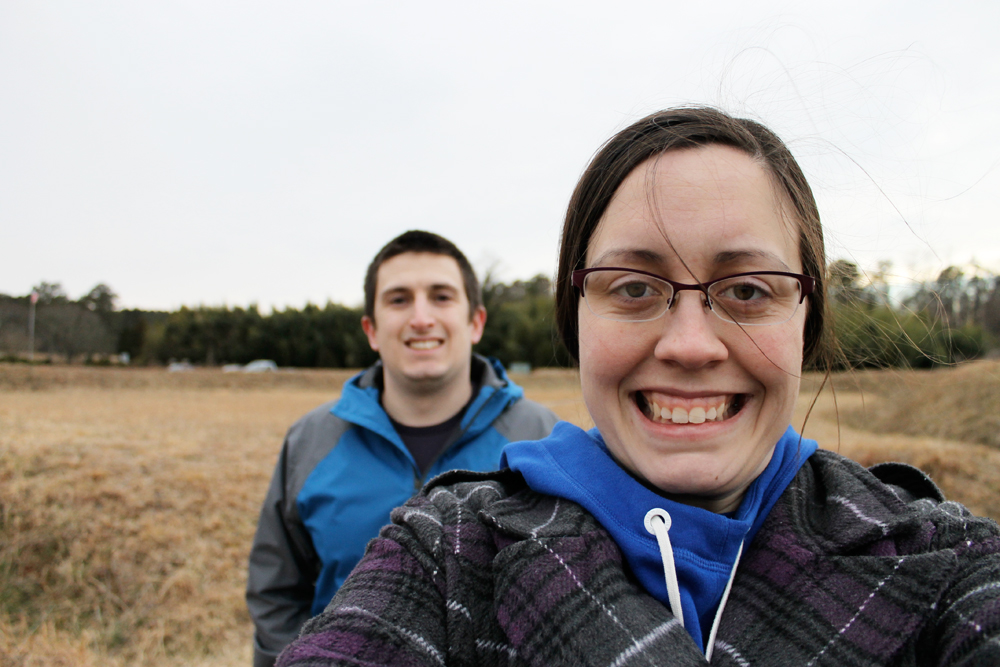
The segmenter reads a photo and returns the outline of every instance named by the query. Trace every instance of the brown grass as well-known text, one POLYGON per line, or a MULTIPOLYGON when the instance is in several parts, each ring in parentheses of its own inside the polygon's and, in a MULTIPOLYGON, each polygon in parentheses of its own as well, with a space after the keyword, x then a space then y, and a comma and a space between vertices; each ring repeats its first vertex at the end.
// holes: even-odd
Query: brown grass
MULTIPOLYGON (((1000 449, 976 443, 926 435, 915 436, 899 434, 896 423, 883 421, 878 412, 890 405, 871 389, 862 392, 846 390, 856 386, 854 378, 836 378, 836 396, 828 389, 822 393, 804 429, 802 419, 819 383, 808 382, 800 396, 795 424, 808 437, 815 439, 825 448, 836 451, 867 466, 886 461, 906 462, 923 470, 940 486, 948 498, 959 501, 976 513, 1000 520, 1000 449), (858 414, 868 415, 869 419, 857 419, 858 414)), ((935 373, 928 374, 926 386, 917 382, 919 375, 910 377, 912 393, 937 394, 940 379, 935 373)), ((980 409, 984 415, 994 415, 999 407, 1000 399, 980 402, 980 409)), ((949 419, 947 403, 934 404, 940 420, 949 419)), ((896 373, 887 371, 889 382, 893 385, 897 382, 896 373)), ((877 376, 872 375, 862 381, 875 385, 877 376)))
POLYGON ((978 443, 1000 449, 1000 378, 1000 360, 985 360, 962 364, 956 367, 929 371, 887 372, 866 372, 858 375, 857 382, 868 388, 866 404, 844 414, 847 423, 853 426, 877 431, 978 443))
MULTIPOLYGON (((247 389, 219 388, 193 374, 189 381, 206 388, 169 388, 177 379, 162 372, 167 389, 154 386, 95 388, 107 379, 94 370, 79 387, 64 382, 66 369, 36 369, 43 376, 31 385, 44 389, 0 392, 0 607, 21 629, 0 634, 0 655, 33 652, 61 633, 78 634, 101 664, 154 665, 171 656, 209 656, 225 645, 246 645, 248 618, 241 598, 247 551, 259 507, 285 428, 300 415, 332 395, 312 388, 312 377, 295 389, 260 386, 259 378, 243 376, 247 389), (25 633, 48 637, 29 649, 16 649, 25 633)), ((10 658, 12 666, 31 662, 10 658)))
MULTIPOLYGON (((257 375, 227 374, 211 370, 171 374, 155 369, 102 369, 0 365, 0 667, 47 665, 232 666, 249 664, 251 627, 243 601, 246 559, 260 504, 286 427, 305 411, 337 395, 348 371, 299 371, 257 375)), ((1000 518, 1000 449, 927 434, 918 437, 861 430, 898 425, 900 418, 882 416, 899 407, 901 393, 925 406, 920 418, 932 426, 960 407, 969 422, 998 415, 996 393, 975 391, 1000 374, 997 366, 972 365, 933 374, 872 374, 837 379, 837 406, 830 391, 824 391, 804 433, 868 465, 883 460, 906 460, 928 470, 949 495, 981 513, 1000 518)), ((550 406, 563 418, 590 427, 574 371, 540 371, 515 378, 532 398, 550 406)), ((805 383, 797 423, 818 380, 810 377, 805 383)))

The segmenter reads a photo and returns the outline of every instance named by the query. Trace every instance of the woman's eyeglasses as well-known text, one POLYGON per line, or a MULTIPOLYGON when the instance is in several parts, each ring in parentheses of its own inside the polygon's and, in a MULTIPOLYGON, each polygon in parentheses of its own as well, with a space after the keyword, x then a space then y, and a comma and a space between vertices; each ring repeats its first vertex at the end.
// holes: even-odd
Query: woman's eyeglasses
POLYGON ((616 267, 600 267, 576 270, 572 274, 572 283, 580 292, 592 314, 605 319, 628 322, 641 322, 655 320, 668 311, 674 303, 678 292, 688 290, 703 292, 707 307, 723 321, 746 325, 781 324, 791 319, 806 296, 812 293, 815 287, 815 277, 786 272, 762 271, 735 274, 702 284, 683 284, 648 272, 616 267))

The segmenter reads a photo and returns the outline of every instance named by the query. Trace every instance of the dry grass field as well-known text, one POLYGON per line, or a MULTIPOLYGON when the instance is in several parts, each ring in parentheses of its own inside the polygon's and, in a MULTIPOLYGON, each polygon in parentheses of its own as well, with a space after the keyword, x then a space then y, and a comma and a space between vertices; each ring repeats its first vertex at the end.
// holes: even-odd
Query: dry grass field
MULTIPOLYGON (((303 412, 337 395, 349 372, 294 371, 263 375, 223 374, 213 369, 171 374, 159 369, 99 369, 0 365, 0 667, 128 665, 166 667, 193 665, 244 666, 250 664, 250 623, 242 600, 246 559, 257 515, 285 429, 303 412)), ((821 394, 805 428, 805 435, 868 465, 884 460, 905 460, 926 469, 952 497, 987 515, 1000 519, 1000 452, 996 424, 1000 410, 1000 364, 982 362, 931 373, 870 373, 839 377, 821 394)), ((516 378, 531 397, 551 407, 564 419, 589 427, 573 371, 540 371, 516 378)), ((796 422, 798 428, 820 381, 812 376, 805 381, 796 422)))

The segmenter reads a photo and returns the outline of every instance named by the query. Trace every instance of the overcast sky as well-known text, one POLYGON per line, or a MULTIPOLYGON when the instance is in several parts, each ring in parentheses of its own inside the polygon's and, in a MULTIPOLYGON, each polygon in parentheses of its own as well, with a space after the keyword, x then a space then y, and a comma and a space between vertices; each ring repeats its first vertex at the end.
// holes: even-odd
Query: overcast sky
POLYGON ((553 273, 560 223, 570 192, 589 157, 615 131, 653 110, 678 104, 706 103, 762 120, 786 140, 801 162, 819 199, 831 258, 848 257, 867 268, 889 259, 900 281, 971 261, 1000 272, 1000 53, 995 34, 1000 22, 999 2, 717 2, 422 2, 65 2, 0 0, 0 293, 24 295, 39 281, 60 282, 74 299, 102 281, 119 293, 122 306, 170 310, 183 304, 289 306, 327 302, 360 303, 363 271, 379 246, 408 228, 427 228, 455 240, 481 272, 491 268, 503 281, 553 273))

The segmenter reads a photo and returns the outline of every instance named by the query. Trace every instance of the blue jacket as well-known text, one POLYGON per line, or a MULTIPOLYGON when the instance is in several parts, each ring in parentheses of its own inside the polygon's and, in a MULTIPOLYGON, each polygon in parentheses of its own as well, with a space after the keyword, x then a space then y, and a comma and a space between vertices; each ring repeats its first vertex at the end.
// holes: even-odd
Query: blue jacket
POLYGON ((261 514, 249 561, 247 604, 256 627, 254 665, 271 665, 281 649, 295 637, 304 622, 322 611, 364 553, 367 544, 389 520, 390 510, 406 502, 433 476, 452 469, 487 471, 497 469, 503 447, 511 441, 545 438, 558 418, 545 407, 523 398, 523 390, 508 379, 499 361, 473 356, 473 377, 479 377, 479 390, 465 412, 456 435, 423 476, 381 406, 379 398, 381 367, 379 363, 346 382, 340 400, 317 407, 294 424, 287 434, 261 514))

